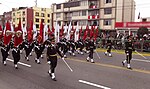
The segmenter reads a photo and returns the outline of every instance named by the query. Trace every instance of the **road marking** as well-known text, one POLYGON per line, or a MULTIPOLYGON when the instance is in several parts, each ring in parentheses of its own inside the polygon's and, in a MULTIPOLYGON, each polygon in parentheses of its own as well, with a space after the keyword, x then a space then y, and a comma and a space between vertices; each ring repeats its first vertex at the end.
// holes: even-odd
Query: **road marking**
POLYGON ((82 83, 93 86, 100 88, 107 89, 112 89, 101 85, 95 84, 87 81, 81 80, 78 81, 81 83, 82 83))
MULTIPOLYGON (((147 70, 135 69, 130 70, 125 67, 117 66, 108 64, 96 63, 92 63, 82 60, 70 58, 66 58, 66 59, 78 62, 86 63, 92 65, 99 65, 100 66, 112 68, 124 70, 132 71, 141 73, 150 74, 150 71, 147 70)), ((120 64, 121 64, 121 63, 120 62, 120 64)))
MULTIPOLYGON (((31 65, 25 63, 19 62, 18 63, 18 64, 31 68, 31 65)), ((14 62, 14 60, 7 58, 8 61, 13 62, 14 62)))
POLYGON ((131 60, 138 61, 150 63, 150 61, 148 60, 137 59, 133 59, 131 60))

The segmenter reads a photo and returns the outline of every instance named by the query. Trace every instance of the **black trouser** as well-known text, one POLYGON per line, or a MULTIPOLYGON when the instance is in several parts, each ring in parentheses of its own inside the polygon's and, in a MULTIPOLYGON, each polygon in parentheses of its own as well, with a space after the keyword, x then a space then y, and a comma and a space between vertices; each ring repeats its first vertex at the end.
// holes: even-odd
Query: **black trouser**
POLYGON ((111 53, 111 48, 113 47, 109 46, 108 47, 107 52, 110 53, 111 53))
POLYGON ((89 58, 93 59, 93 49, 88 50, 90 51, 89 54, 89 58))
POLYGON ((130 64, 130 62, 132 58, 132 52, 127 52, 126 55, 127 64, 130 64), (127 54, 128 54, 128 55, 127 56, 127 54))
POLYGON ((3 60, 2 58, 2 62, 6 61, 6 59, 8 56, 8 52, 3 49, 1 49, 3 60))
POLYGON ((39 59, 40 58, 42 53, 40 49, 36 48, 35 47, 36 58, 39 59))
POLYGON ((13 49, 12 54, 14 60, 14 64, 17 64, 19 62, 20 58, 20 52, 18 52, 16 53, 13 49))
POLYGON ((51 56, 46 60, 51 62, 50 65, 51 73, 54 73, 55 71, 55 69, 57 65, 57 56, 51 56))

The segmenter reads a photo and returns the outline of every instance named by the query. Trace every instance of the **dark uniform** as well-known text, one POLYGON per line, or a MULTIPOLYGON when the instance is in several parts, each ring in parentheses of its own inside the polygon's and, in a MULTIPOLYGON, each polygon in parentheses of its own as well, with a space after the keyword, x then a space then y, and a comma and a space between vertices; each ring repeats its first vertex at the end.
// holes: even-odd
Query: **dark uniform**
POLYGON ((23 43, 25 52, 25 58, 28 62, 29 60, 29 58, 28 57, 32 50, 34 46, 34 43, 31 44, 31 46, 27 40, 26 39, 23 43))
POLYGON ((6 58, 7 58, 9 54, 8 53, 9 49, 8 46, 2 45, 2 46, 1 50, 3 59, 2 60, 3 64, 6 65, 6 58))
POLYGON ((105 55, 108 55, 110 58, 112 56, 111 51, 112 47, 112 43, 111 40, 108 40, 107 43, 107 52, 106 50, 105 55))
POLYGON ((132 39, 129 35, 127 38, 128 40, 129 41, 125 42, 125 50, 126 56, 126 60, 125 60, 122 62, 123 66, 124 66, 127 61, 127 68, 130 69, 131 69, 130 62, 132 58, 132 51, 134 51, 135 50, 133 46, 132 39))
POLYGON ((84 52, 89 53, 90 50, 89 49, 90 44, 89 46, 90 39, 88 37, 85 41, 85 45, 86 51, 84 52))
POLYGON ((17 70, 18 68, 17 63, 19 62, 20 58, 20 51, 19 47, 13 47, 12 51, 12 55, 14 60, 14 65, 17 70))
POLYGON ((61 57, 62 58, 63 57, 61 53, 58 48, 58 46, 53 44, 49 41, 47 42, 49 42, 47 48, 48 46, 47 51, 47 61, 50 65, 50 68, 48 72, 52 79, 52 80, 56 81, 54 71, 55 73, 55 69, 57 65, 57 52, 61 57))
POLYGON ((95 40, 90 40, 88 46, 89 44, 89 56, 87 57, 87 61, 91 60, 91 63, 94 63, 93 56, 94 51, 96 48, 94 41, 95 40))
POLYGON ((35 45, 35 50, 36 56, 35 61, 37 64, 41 64, 40 63, 39 57, 40 58, 45 47, 45 45, 43 44, 39 44, 36 40, 35 45))
POLYGON ((77 52, 83 55, 83 52, 84 44, 82 39, 79 39, 76 44, 76 49, 80 49, 76 51, 79 51, 77 52))

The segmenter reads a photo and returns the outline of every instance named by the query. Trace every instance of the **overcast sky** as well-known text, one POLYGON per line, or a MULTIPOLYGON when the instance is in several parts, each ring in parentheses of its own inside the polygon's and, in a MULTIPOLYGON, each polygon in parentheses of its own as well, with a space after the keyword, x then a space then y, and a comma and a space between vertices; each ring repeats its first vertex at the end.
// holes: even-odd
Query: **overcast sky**
MULTIPOLYGON (((3 3, 1 4, 0 5, 0 14, 3 14, 3 12, 8 11, 10 11, 12 7, 13 9, 14 7, 17 8, 23 6, 29 6, 27 7, 35 6, 35 0, 0 0, 0 3, 3 3)), ((139 16, 144 17, 150 17, 150 0, 135 0, 136 4, 136 10, 135 17, 137 20, 138 16, 139 11, 141 15, 139 16)), ((67 1, 65 0, 37 0, 38 2, 38 6, 41 7, 51 7, 49 6, 53 3, 61 3, 67 1)))

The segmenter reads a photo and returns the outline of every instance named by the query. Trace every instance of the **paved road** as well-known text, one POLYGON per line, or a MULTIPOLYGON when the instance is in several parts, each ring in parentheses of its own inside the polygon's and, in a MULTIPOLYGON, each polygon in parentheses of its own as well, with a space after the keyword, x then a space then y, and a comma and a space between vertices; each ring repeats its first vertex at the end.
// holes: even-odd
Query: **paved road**
MULTIPOLYGON (((73 72, 72 73, 69 69, 61 59, 58 60, 58 65, 56 69, 56 75, 57 81, 52 81, 47 72, 49 68, 48 64, 46 62, 45 55, 43 60, 42 58, 41 60, 41 64, 36 64, 34 61, 35 56, 34 52, 33 55, 29 57, 30 61, 26 61, 24 58, 24 53, 20 55, 22 55, 22 57, 20 61, 22 63, 28 64, 27 66, 20 64, 18 70, 15 69, 13 63, 9 61, 7 61, 7 66, 0 64, 0 89, 150 89, 150 84, 149 86, 150 80, 150 56, 147 56, 148 60, 146 60, 140 56, 136 55, 133 55, 133 59, 131 65, 133 69, 134 70, 129 70, 125 68, 127 67, 122 67, 121 61, 125 59, 125 55, 121 54, 113 53, 113 57, 108 57, 103 54, 103 51, 98 53, 101 58, 99 59, 96 54, 94 54, 94 58, 96 63, 90 63, 85 61, 87 54, 85 55, 79 55, 78 53, 76 57, 69 56, 65 59, 70 66, 73 70, 73 72)), ((8 59, 12 59, 11 54, 8 59)), ((2 59, 1 55, 0 58, 2 59)))

